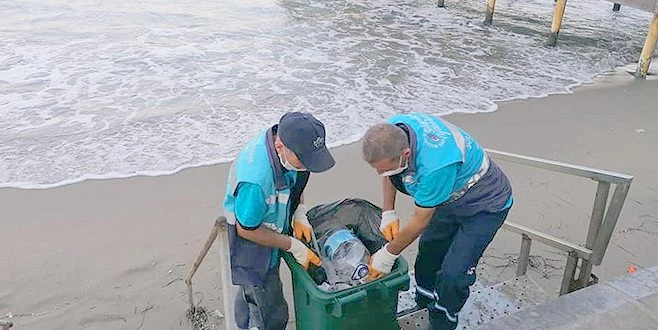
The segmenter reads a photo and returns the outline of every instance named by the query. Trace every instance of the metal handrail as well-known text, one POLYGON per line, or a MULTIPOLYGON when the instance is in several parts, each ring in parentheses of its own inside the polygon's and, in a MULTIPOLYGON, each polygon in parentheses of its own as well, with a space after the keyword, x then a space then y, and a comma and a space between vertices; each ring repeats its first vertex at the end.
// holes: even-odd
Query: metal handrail
POLYGON ((488 155, 492 156, 497 159, 549 170, 566 174, 578 176, 592 179, 596 181, 602 181, 617 184, 622 184, 633 179, 633 176, 589 167, 588 167, 560 162, 529 156, 489 149, 485 149, 488 155))
POLYGON ((604 256, 615 228, 633 178, 629 175, 593 168, 490 149, 486 149, 488 155, 495 159, 580 177, 588 178, 598 182, 586 240, 584 247, 520 225, 509 221, 504 222, 503 228, 521 235, 522 240, 517 269, 517 277, 526 273, 531 245, 533 239, 568 253, 567 261, 560 291, 560 295, 568 293, 590 285, 590 279, 593 265, 600 265, 604 256), (610 189, 612 184, 616 185, 609 206, 607 202, 610 189), (578 278, 574 280, 579 260, 580 266, 578 278))
POLYGON ((574 252, 579 258, 590 259, 593 252, 592 250, 564 240, 515 223, 513 222, 507 221, 503 224, 503 228, 512 232, 527 236, 530 240, 535 240, 558 249, 567 252, 574 252))

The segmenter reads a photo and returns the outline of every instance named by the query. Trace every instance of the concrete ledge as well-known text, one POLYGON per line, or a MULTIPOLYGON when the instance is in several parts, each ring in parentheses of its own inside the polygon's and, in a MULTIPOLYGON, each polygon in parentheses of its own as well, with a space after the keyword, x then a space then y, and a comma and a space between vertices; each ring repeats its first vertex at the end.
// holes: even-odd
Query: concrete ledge
POLYGON ((558 298, 543 304, 519 312, 513 315, 486 323, 481 329, 571 329, 594 328, 625 329, 658 329, 658 265, 611 281, 598 284, 558 298))
POLYGON ((617 278, 606 283, 634 299, 641 299, 658 293, 658 265, 651 268, 643 269, 631 274, 617 278))

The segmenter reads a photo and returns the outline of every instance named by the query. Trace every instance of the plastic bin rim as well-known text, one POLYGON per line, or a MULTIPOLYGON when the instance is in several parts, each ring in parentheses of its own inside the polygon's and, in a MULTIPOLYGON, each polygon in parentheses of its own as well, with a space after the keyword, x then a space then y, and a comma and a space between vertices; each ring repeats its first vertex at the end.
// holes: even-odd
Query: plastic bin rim
POLYGON ((299 280, 300 284, 302 284, 307 292, 321 300, 330 300, 354 294, 359 291, 366 290, 390 281, 397 281, 396 279, 400 276, 408 276, 408 264, 403 258, 399 258, 396 262, 392 271, 392 272, 383 277, 371 282, 359 286, 332 292, 327 292, 320 289, 315 283, 310 276, 294 259, 290 253, 284 251, 283 257, 290 270, 293 275, 301 273, 304 278, 299 280))

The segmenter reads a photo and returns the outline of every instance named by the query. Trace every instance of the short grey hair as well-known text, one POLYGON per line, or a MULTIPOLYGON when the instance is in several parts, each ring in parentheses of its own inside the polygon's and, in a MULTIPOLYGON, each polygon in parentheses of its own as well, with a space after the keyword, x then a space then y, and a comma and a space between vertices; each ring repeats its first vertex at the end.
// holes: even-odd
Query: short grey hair
POLYGON ((404 149, 409 147, 408 137, 404 130, 398 126, 386 123, 382 123, 373 126, 366 131, 362 141, 362 151, 364 160, 369 163, 373 163, 385 159, 394 159, 399 157, 402 153, 404 149))

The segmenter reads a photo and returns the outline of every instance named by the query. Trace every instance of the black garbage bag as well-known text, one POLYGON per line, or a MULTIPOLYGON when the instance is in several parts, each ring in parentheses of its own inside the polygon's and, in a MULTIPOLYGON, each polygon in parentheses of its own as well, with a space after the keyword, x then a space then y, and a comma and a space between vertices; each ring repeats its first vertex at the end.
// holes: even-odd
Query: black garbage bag
POLYGON ((318 205, 310 209, 307 214, 309 221, 313 227, 317 240, 321 238, 330 230, 338 226, 345 226, 352 230, 367 248, 371 254, 377 251, 387 242, 379 230, 381 219, 382 209, 371 203, 362 199, 344 199, 331 203, 318 205))

